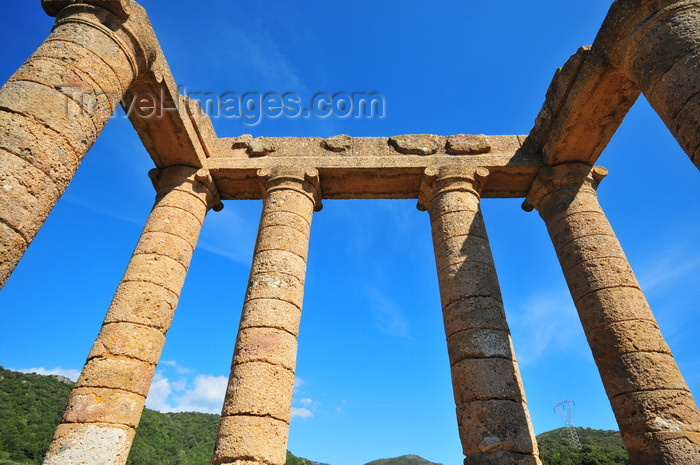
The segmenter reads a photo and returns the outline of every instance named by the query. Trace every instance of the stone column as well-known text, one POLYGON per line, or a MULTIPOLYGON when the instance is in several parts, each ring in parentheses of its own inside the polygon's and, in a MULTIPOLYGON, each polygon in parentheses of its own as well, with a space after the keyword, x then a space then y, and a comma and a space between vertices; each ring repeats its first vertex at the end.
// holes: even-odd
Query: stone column
POLYGON ((263 209, 232 365, 231 373, 218 432, 213 460, 214 464, 250 464, 285 465, 296 360, 298 331, 301 313, 310 228, 313 211, 321 208, 318 172, 314 169, 295 169, 260 170, 264 192, 263 209))
POLYGON ((618 241, 598 202, 595 188, 607 172, 603 168, 573 163, 542 169, 523 206, 527 211, 537 208, 549 231, 566 279, 632 463, 636 465, 681 464, 695 464, 700 456, 700 416, 691 393, 676 364, 618 241))
POLYGON ((133 438, 177 302, 205 215, 209 208, 220 209, 221 205, 208 170, 177 166, 151 172, 157 191, 156 202, 106 316, 103 325, 69 400, 61 422, 57 429, 44 461, 45 465, 71 465, 79 463, 107 465, 120 465, 126 462, 133 438))
POLYGON ((71 179, 85 154, 94 142, 137 74, 150 66, 155 52, 155 37, 142 8, 129 0, 42 0, 46 13, 56 17, 56 23, 48 38, 0 90, 0 184, 4 187, 0 192, 0 281, 3 285, 71 179))
POLYGON ((472 170, 427 168, 420 190, 419 209, 429 210, 437 268, 459 429, 466 465, 517 464, 522 465, 539 464, 538 450, 526 403, 524 391, 514 353, 504 311, 500 289, 485 227, 480 209, 480 193, 489 171, 483 168, 472 170))
POLYGON ((696 166, 700 167, 700 1, 666 1, 629 2, 625 17, 633 23, 628 37, 619 44, 622 65, 696 166))

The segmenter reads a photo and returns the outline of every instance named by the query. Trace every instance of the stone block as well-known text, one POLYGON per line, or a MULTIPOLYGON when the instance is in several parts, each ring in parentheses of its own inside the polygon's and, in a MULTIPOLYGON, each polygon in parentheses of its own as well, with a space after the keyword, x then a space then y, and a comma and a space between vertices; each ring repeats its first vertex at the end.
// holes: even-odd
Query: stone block
POLYGON ((278 272, 270 272, 252 275, 248 284, 246 299, 277 299, 296 304, 301 305, 303 301, 304 286, 302 281, 294 276, 278 272))
POLYGON ((263 463, 269 465, 284 465, 286 461, 286 450, 289 424, 272 418, 241 415, 223 417, 220 423, 212 462, 216 464, 241 462, 243 464, 247 461, 257 464, 263 463))
POLYGON ((5 150, 21 158, 44 173, 48 175, 55 184, 59 192, 63 192, 72 178, 79 165, 81 158, 63 136, 59 135, 32 119, 18 114, 0 110, 0 149, 5 150))
POLYGON ((148 393, 152 380, 155 366, 135 359, 115 359, 95 358, 87 361, 76 384, 76 387, 88 387, 117 389, 131 392, 146 397, 148 393))
POLYGON ((464 455, 469 456, 476 453, 496 453, 502 451, 512 452, 530 455, 537 450, 534 436, 524 404, 507 400, 488 400, 471 402, 457 407, 457 414, 464 455))
POLYGON ((296 278, 303 283, 306 275, 306 260, 300 256, 286 250, 262 250, 254 254, 251 270, 251 275, 263 274, 280 273, 292 276, 296 278))
POLYGON ((610 288, 621 287, 638 288, 638 284, 626 258, 609 258, 591 258, 580 263, 576 266, 566 263, 561 263, 572 296, 576 303, 582 297, 589 293, 610 288))
POLYGON ((488 240, 478 236, 469 235, 467 236, 458 236, 447 238, 440 242, 434 241, 435 256, 438 270, 451 266, 467 263, 472 263, 477 262, 487 264, 493 264, 493 260, 490 247, 488 240))
POLYGON ((309 236, 292 227, 286 226, 268 226, 260 229, 258 235, 255 252, 257 253, 266 250, 285 250, 295 254, 305 259, 308 252, 308 248, 309 236))
POLYGON ((187 271, 183 265, 174 259, 166 256, 153 254, 137 254, 132 256, 124 275, 124 280, 150 282, 161 286, 178 295, 182 289, 187 271))
POLYGON ((587 332, 595 328, 624 320, 641 320, 656 321, 641 290, 634 288, 617 288, 602 289, 584 296, 577 301, 580 319, 584 328, 587 332))
POLYGON ((166 332, 172 319, 178 300, 178 294, 150 282, 132 281, 122 281, 118 287, 109 310, 105 319, 105 323, 128 322, 150 326, 166 332))
POLYGON ((495 357, 510 360, 514 359, 512 348, 510 333, 508 331, 491 329, 475 328, 457 332, 447 338, 448 350, 451 366, 465 359, 474 358, 491 358, 495 357))
POLYGON ((448 338, 457 332, 472 329, 479 328, 508 331, 508 327, 504 310, 503 305, 500 300, 494 297, 473 297, 461 299, 443 307, 443 315, 446 334, 448 338))
POLYGON ((661 390, 631 392, 619 395, 611 399, 611 404, 616 416, 620 429, 628 434, 670 431, 692 431, 700 434, 700 418, 692 394, 685 390, 661 390))
POLYGON ((464 236, 480 237, 484 239, 488 239, 483 219, 481 215, 477 215, 472 211, 455 211, 453 212, 446 212, 437 216, 431 214, 431 223, 432 235, 434 243, 440 241, 450 238, 464 236))
POLYGON ((185 211, 172 207, 162 207, 157 204, 150 214, 143 231, 154 232, 162 232, 175 235, 182 238, 188 242, 194 250, 201 228, 202 222, 199 218, 185 211))
POLYGON ((255 299, 253 300, 247 300, 244 304, 241 319, 240 328, 262 327, 277 328, 286 331, 295 336, 298 335, 301 313, 299 305, 275 299, 255 299))
POLYGON ((62 421, 66 423, 106 423, 123 425, 132 428, 137 428, 145 401, 143 396, 129 392, 111 389, 93 388, 77 388, 71 393, 62 421))
POLYGON ((0 218, 9 226, 16 231, 21 233, 25 239, 31 240, 38 230, 61 193, 51 179, 44 173, 17 156, 0 150, 0 199, 0 218))
POLYGON ((596 360, 608 397, 612 398, 622 394, 639 391, 664 389, 677 390, 686 390, 687 386, 672 356, 666 353, 644 352, 634 352, 618 355, 612 355, 608 357, 601 357, 596 360))
POLYGON ((308 235, 310 230, 310 223, 308 218, 300 215, 297 213, 286 211, 268 211, 262 216, 260 224, 261 227, 280 226, 286 226, 294 228, 303 234, 308 235))
POLYGON ((274 328, 270 328, 252 327, 253 328, 241 328, 238 333, 235 352, 234 353, 233 364, 238 365, 250 362, 265 362, 283 367, 290 371, 294 372, 296 364, 297 348, 297 338, 286 331, 274 328))
POLYGON ((470 262, 457 265, 448 266, 439 272, 438 276, 440 284, 440 290, 443 308, 461 299, 475 297, 487 297, 492 296, 498 300, 502 300, 500 289, 495 269, 492 265, 476 262, 470 262))
POLYGON ((125 322, 109 323, 104 324, 89 354, 88 359, 100 357, 104 358, 127 357, 143 361, 153 365, 157 365, 165 339, 163 332, 156 328, 125 322))
POLYGON ((524 391, 518 376, 514 361, 500 358, 471 358, 459 361, 452 366, 452 379, 455 397, 455 402, 459 405, 476 401, 495 400, 509 400, 524 404, 524 391))
POLYGON ((98 464, 103 465, 122 465, 126 462, 135 432, 133 428, 115 425, 95 424, 69 424, 60 424, 55 433, 54 438, 43 462, 44 465, 63 465, 67 464, 86 465, 98 464))
POLYGON ((672 354, 655 322, 646 320, 623 320, 587 331, 587 336, 589 344, 593 351, 594 357, 606 357, 611 355, 638 352, 654 352, 672 354))
POLYGON ((144 231, 136 247, 134 254, 156 254, 165 256, 174 259, 184 267, 188 269, 193 252, 192 245, 186 240, 178 236, 173 235, 160 232, 144 231))
POLYGON ((229 382, 222 412, 224 416, 244 414, 242 415, 268 416, 287 423, 290 421, 292 397, 294 380, 294 372, 281 366, 263 362, 249 362, 233 365, 231 378, 229 382))

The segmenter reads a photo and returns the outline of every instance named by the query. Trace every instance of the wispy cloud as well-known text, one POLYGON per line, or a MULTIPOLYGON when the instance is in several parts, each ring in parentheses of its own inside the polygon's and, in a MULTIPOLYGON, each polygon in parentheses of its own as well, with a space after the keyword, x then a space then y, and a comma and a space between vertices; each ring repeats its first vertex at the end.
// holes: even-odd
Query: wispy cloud
POLYGON ((688 255, 686 250, 681 247, 679 249, 666 251, 662 255, 650 260, 640 268, 638 275, 638 279, 644 292, 649 294, 663 292, 668 286, 677 282, 679 277, 687 276, 700 270, 700 257, 688 255))
POLYGON ((579 347, 586 347, 582 329, 571 297, 567 291, 552 291, 535 294, 520 305, 520 312, 514 312, 513 316, 509 315, 510 324, 518 357, 519 363, 526 365, 535 363, 552 353, 579 347))
POLYGON ((226 208, 219 212, 210 212, 207 216, 198 245, 198 247, 241 264, 249 265, 252 256, 257 230, 257 223, 254 225, 247 221, 241 216, 237 214, 235 208, 226 208))
POLYGON ((58 375, 63 376, 75 382, 78 378, 80 374, 80 370, 74 369, 66 369, 59 367, 52 368, 48 369, 43 367, 33 368, 20 369, 8 368, 11 370, 20 372, 25 373, 33 373, 43 375, 58 375))
POLYGON ((192 369, 180 366, 176 361, 172 360, 161 360, 158 364, 169 366, 173 368, 177 371, 177 373, 182 375, 192 373, 193 371, 192 369))
POLYGON ((369 288, 367 294, 370 301, 370 313, 375 327, 385 334, 390 336, 404 338, 410 337, 409 323, 403 311, 377 289, 369 288))

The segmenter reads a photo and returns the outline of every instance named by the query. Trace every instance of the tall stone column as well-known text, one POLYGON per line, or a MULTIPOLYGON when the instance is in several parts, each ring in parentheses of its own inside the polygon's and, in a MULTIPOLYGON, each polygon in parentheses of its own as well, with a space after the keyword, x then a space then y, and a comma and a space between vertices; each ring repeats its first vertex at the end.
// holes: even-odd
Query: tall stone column
POLYGON ((663 0, 665 1, 626 2, 625 18, 633 24, 627 37, 618 44, 622 65, 696 166, 700 169, 700 1, 663 0))
POLYGON ((575 163, 543 168, 534 183, 523 207, 527 210, 537 208, 549 231, 566 279, 632 463, 636 465, 652 465, 695 464, 700 456, 700 416, 691 393, 676 364, 618 241, 598 202, 595 188, 607 172, 603 168, 575 163))
POLYGON ((68 405, 44 461, 44 465, 68 465, 79 464, 122 465, 126 462, 133 438, 176 305, 178 300, 205 215, 209 208, 220 209, 221 205, 212 180, 207 170, 180 166, 151 171, 157 191, 156 202, 106 316, 103 325, 80 376, 69 398, 68 405))
POLYGON ((437 268, 459 429, 466 465, 519 464, 524 465, 539 464, 538 451, 507 323, 497 276, 480 207, 480 193, 489 171, 483 168, 469 171, 427 168, 420 190, 419 209, 429 210, 437 268))
POLYGON ((5 282, 73 176, 83 157, 94 142, 135 77, 151 65, 155 52, 155 36, 142 8, 130 0, 42 0, 46 13, 56 17, 54 28, 46 40, 0 90, 0 183, 3 187, 0 193, 0 287, 5 282))
POLYGON ((228 387, 222 412, 213 459, 214 464, 246 464, 285 465, 296 360, 298 331, 301 314, 310 228, 313 211, 321 208, 318 172, 314 169, 259 170, 264 192, 263 208, 247 291, 245 298, 228 387))

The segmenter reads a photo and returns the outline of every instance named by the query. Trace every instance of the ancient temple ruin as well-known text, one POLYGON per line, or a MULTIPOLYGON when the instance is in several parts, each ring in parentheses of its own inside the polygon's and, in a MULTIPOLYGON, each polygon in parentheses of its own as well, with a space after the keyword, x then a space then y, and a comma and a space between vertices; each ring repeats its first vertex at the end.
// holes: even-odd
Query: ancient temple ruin
POLYGON ((581 48, 556 72, 533 130, 527 135, 498 136, 417 134, 388 137, 274 138, 219 138, 197 103, 180 95, 144 9, 133 0, 41 0, 45 11, 57 20, 49 37, 0 90, 0 174, 7 189, 0 189, 0 285, 6 281, 117 105, 150 105, 176 109, 151 118, 130 112, 130 119, 157 167, 150 174, 157 194, 154 206, 55 434, 44 464, 125 463, 206 212, 221 209, 223 200, 262 199, 263 209, 226 397, 212 463, 283 465, 285 458, 311 219, 324 199, 414 198, 430 216, 464 464, 540 464, 480 206, 480 198, 524 197, 523 209, 537 210, 547 226, 633 465, 700 464, 700 414, 595 193, 607 170, 593 166, 635 100, 642 92, 696 166, 700 168, 700 1, 615 0, 592 46, 581 48), (112 97, 87 101, 75 97, 78 93, 112 97))

